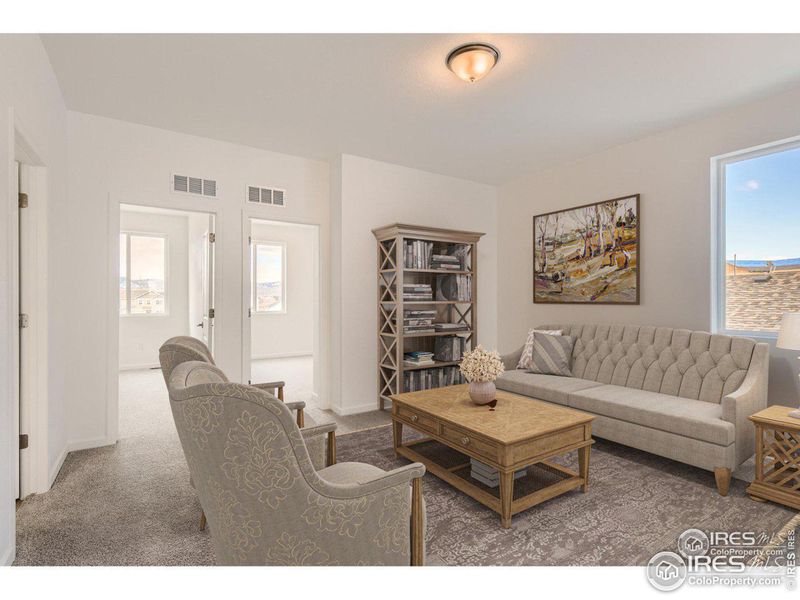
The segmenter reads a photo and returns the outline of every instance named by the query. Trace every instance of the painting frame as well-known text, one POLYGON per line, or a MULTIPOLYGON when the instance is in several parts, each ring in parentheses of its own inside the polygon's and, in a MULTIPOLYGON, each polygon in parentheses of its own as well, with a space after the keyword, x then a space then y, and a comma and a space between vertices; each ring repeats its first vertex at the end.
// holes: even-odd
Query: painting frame
MULTIPOLYGON (((532 219, 532 299, 534 304, 602 305, 620 305, 631 306, 640 305, 641 301, 641 209, 640 194, 637 193, 567 208, 534 215, 532 219), (577 299, 562 299, 554 296, 550 293, 537 290, 537 278, 542 286, 547 280, 546 276, 542 276, 537 270, 541 253, 537 245, 537 241, 541 242, 542 236, 537 236, 537 219, 547 218, 558 215, 562 215, 594 207, 598 210, 600 206, 609 204, 613 202, 632 202, 635 216, 635 222, 632 228, 634 240, 635 262, 635 277, 632 282, 635 294, 631 300, 617 299, 609 300, 589 298, 585 300, 577 299)), ((598 240, 603 239, 605 244, 604 234, 595 234, 598 240)), ((614 238, 616 238, 617 225, 614 225, 614 238)), ((546 240, 544 255, 547 255, 546 240)), ((606 253, 604 248, 603 253, 603 259, 606 253)))

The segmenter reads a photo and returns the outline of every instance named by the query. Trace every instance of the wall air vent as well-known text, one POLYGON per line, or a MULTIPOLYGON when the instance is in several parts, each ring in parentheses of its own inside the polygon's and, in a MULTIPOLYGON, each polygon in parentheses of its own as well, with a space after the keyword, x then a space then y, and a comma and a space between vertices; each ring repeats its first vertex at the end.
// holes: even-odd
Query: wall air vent
POLYGON ((172 191, 176 193, 185 193, 202 196, 213 197, 217 197, 217 182, 213 180, 174 174, 172 177, 172 191))
POLYGON ((251 203, 285 207, 285 197, 286 191, 282 189, 268 188, 264 188, 256 186, 247 186, 247 202, 251 203))

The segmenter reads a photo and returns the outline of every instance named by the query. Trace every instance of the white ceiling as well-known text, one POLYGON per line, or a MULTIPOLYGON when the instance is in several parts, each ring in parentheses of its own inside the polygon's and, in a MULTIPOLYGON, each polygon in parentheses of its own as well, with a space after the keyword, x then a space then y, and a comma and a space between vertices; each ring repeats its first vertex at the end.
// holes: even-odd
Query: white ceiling
POLYGON ((342 152, 488 183, 501 183, 553 162, 579 157, 708 115, 715 111, 800 85, 800 35, 132 35, 42 35, 69 109, 326 161, 342 152), (455 78, 443 65, 449 49, 468 41, 487 41, 501 49, 500 63, 486 79, 471 85, 455 78))

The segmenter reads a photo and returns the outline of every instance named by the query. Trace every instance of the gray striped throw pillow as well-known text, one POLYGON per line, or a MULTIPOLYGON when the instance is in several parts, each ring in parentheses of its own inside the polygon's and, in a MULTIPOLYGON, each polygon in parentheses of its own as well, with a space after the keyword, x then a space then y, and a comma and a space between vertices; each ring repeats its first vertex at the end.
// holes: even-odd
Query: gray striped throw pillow
POLYGON ((536 332, 534 336, 532 360, 530 366, 530 372, 534 373, 567 376, 571 376, 571 357, 575 341, 574 337, 561 335, 549 335, 536 332))

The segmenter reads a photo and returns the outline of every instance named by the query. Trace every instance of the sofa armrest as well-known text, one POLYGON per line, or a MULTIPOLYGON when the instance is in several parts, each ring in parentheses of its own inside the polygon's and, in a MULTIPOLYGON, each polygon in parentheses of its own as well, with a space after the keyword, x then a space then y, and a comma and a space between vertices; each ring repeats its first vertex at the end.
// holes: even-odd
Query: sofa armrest
POLYGON ((511 353, 507 354, 501 356, 501 360, 504 366, 505 370, 515 370, 523 352, 524 346, 511 353))
POLYGON ((736 431, 735 437, 737 466, 752 456, 755 451, 754 426, 747 417, 767 407, 769 364, 769 346, 765 343, 757 343, 754 349, 749 369, 741 386, 736 390, 722 397, 721 401, 722 409, 722 419, 733 424, 736 431))

